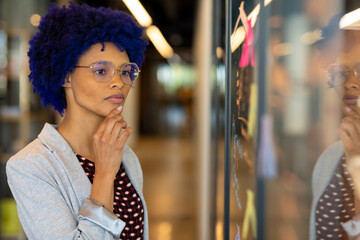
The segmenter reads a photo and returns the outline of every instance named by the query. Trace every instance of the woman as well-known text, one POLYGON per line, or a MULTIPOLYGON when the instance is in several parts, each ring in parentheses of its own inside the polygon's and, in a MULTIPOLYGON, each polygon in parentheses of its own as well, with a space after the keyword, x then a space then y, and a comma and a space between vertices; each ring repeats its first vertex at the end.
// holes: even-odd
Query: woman
POLYGON ((327 72, 329 79, 328 85, 336 90, 342 101, 343 118, 338 129, 340 141, 334 144, 325 151, 320 157, 314 169, 313 176, 313 202, 310 226, 310 239, 360 239, 360 129, 360 109, 357 103, 360 97, 360 35, 358 31, 339 31, 338 25, 340 17, 337 15, 324 31, 331 35, 329 39, 322 40, 320 47, 321 52, 326 55, 322 61, 333 61, 327 68, 327 72), (336 33, 330 34, 332 26, 336 33))
POLYGON ((40 23, 39 30, 30 42, 29 59, 31 73, 28 77, 41 98, 43 104, 52 106, 65 117, 59 126, 45 125, 38 137, 9 160, 6 167, 9 185, 17 204, 20 221, 26 234, 29 239, 148 239, 148 220, 146 208, 142 193, 143 180, 141 167, 137 158, 126 142, 132 131, 121 114, 127 96, 139 73, 138 65, 142 63, 147 42, 142 39, 143 30, 132 17, 122 12, 103 8, 96 9, 85 5, 70 4, 69 8, 52 5, 40 23))

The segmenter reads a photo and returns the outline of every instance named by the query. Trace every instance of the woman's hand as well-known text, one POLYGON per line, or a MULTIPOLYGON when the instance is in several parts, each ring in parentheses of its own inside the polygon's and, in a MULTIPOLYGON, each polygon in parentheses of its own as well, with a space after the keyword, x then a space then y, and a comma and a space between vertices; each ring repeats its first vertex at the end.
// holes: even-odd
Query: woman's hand
POLYGON ((121 164, 125 143, 132 131, 132 128, 126 126, 127 124, 121 115, 122 107, 113 110, 104 120, 100 125, 93 137, 93 145, 95 168, 95 173, 92 187, 91 198, 103 204, 109 211, 113 211, 114 187, 114 180, 121 164), (121 134, 122 129, 126 129, 122 132, 121 134))
POLYGON ((116 175, 119 170, 121 162, 124 149, 125 143, 132 132, 132 127, 127 127, 127 123, 121 115, 122 107, 118 109, 114 109, 104 120, 100 125, 93 137, 93 144, 95 168, 95 174, 106 175, 110 176, 114 179, 116 175), (121 134, 122 128, 124 130, 121 134))
POLYGON ((339 130, 340 138, 344 145, 347 168, 349 172, 352 177, 352 181, 354 185, 355 203, 355 215, 360 215, 360 108, 354 106, 353 108, 345 107, 344 110, 345 116, 342 121, 338 130, 339 130))
POLYGON ((348 170, 351 172, 360 172, 360 113, 357 111, 348 107, 345 107, 346 115, 343 119, 338 129, 341 141, 343 142, 344 146, 348 170))

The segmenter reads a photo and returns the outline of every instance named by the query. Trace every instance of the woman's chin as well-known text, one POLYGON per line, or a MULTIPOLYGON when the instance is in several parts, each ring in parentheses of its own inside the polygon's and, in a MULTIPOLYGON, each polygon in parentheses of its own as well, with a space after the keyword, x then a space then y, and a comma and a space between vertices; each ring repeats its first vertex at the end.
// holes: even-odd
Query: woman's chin
POLYGON ((102 111, 100 115, 105 118, 106 117, 114 110, 120 106, 112 106, 107 108, 106 108, 102 111))

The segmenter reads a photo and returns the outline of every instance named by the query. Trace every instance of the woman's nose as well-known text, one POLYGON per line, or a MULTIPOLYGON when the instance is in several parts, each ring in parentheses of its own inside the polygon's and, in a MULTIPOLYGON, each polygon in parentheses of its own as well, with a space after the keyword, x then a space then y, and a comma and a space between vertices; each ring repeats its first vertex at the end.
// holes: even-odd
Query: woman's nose
POLYGON ((119 88, 119 89, 123 87, 124 83, 121 78, 117 72, 116 71, 110 82, 110 88, 119 88))
POLYGON ((344 87, 347 89, 360 89, 360 82, 355 76, 353 72, 349 74, 345 82, 344 87))

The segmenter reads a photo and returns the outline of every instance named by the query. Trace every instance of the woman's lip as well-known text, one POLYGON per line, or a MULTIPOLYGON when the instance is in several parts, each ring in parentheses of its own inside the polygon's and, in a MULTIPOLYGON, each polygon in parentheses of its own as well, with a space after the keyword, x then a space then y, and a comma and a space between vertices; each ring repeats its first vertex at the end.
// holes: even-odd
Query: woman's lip
POLYGON ((122 103, 124 99, 124 95, 122 94, 116 94, 112 95, 106 98, 106 100, 110 101, 111 102, 116 104, 120 104, 122 103))
POLYGON ((357 103, 358 96, 352 95, 345 95, 343 98, 343 100, 346 104, 351 105, 356 105, 357 103))

